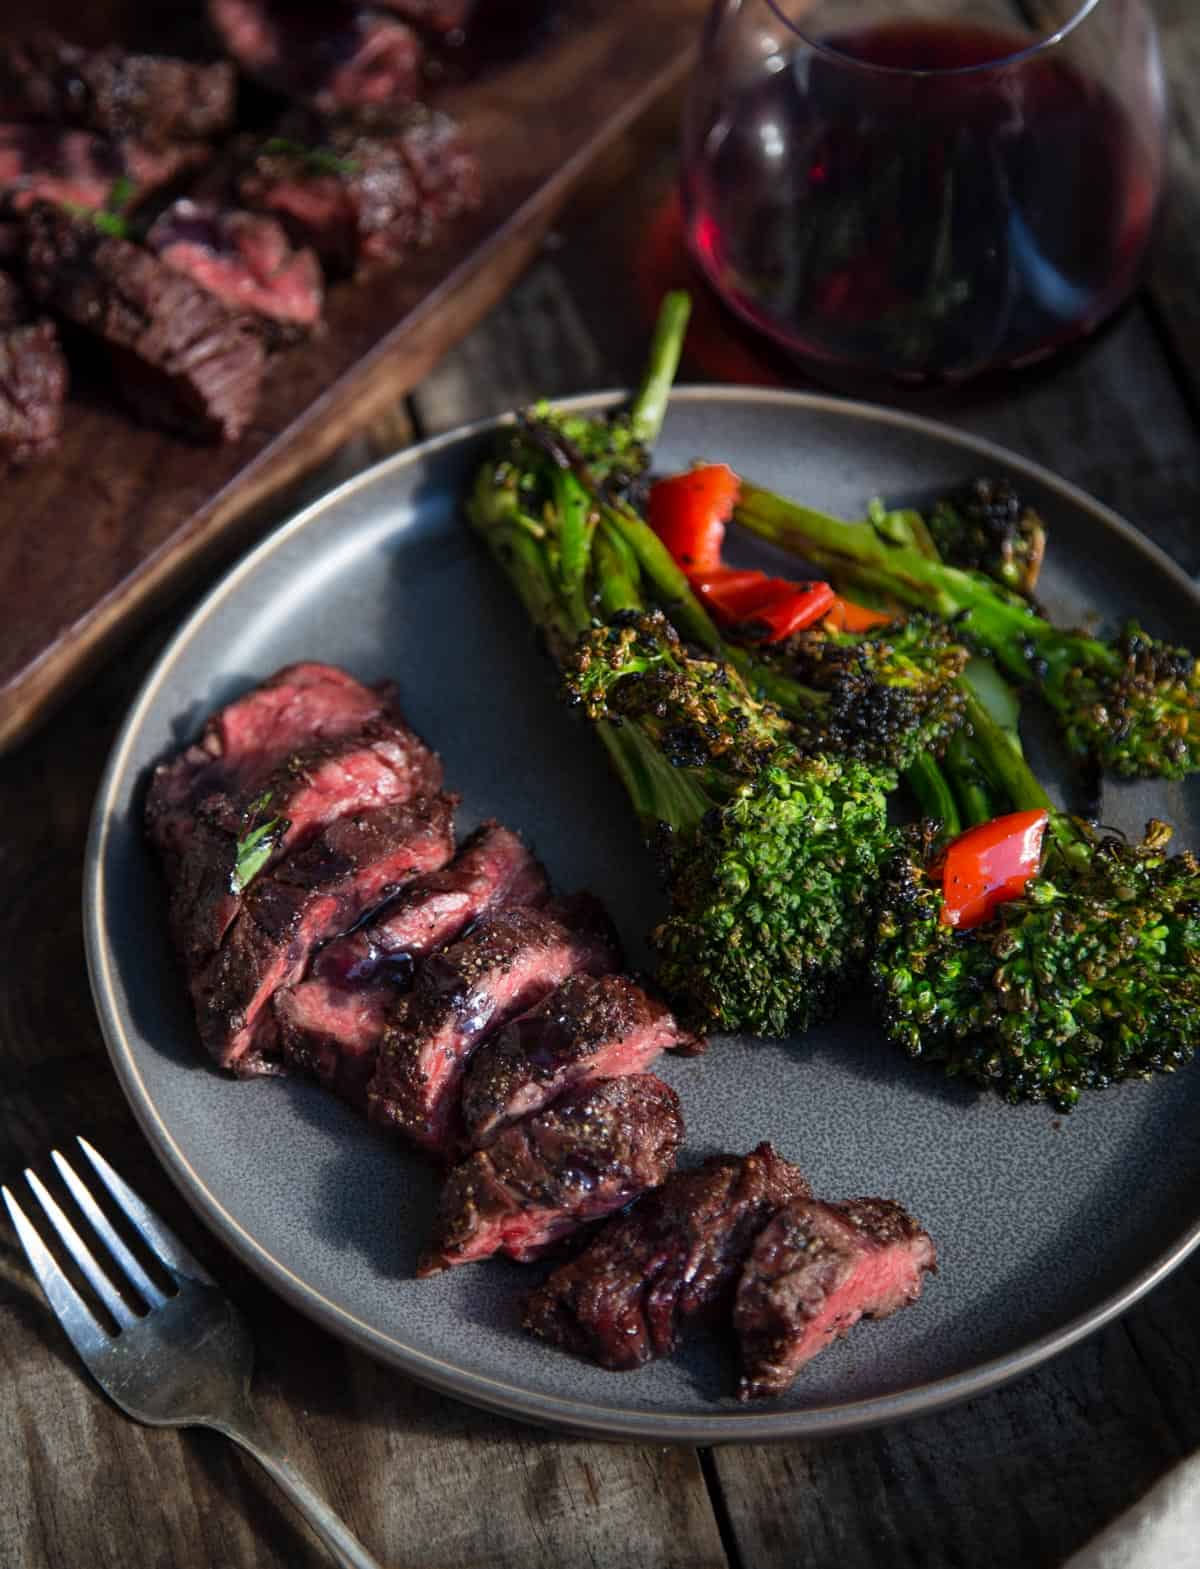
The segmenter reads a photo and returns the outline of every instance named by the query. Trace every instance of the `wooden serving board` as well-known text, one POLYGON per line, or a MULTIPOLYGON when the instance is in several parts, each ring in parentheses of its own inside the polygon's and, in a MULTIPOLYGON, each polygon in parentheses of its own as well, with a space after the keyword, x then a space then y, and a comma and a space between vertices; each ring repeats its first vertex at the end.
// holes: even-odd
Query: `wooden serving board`
MULTIPOLYGON (((0 494, 0 752, 16 743, 137 618, 198 571, 249 540, 286 493, 354 433, 415 385, 505 292, 529 259, 572 187, 599 153, 690 68, 706 0, 575 0, 562 20, 527 56, 446 90, 434 99, 459 118, 482 163, 484 194, 481 210, 448 229, 441 244, 392 273, 331 289, 323 334, 272 359, 254 426, 236 445, 204 446, 138 426, 103 385, 74 385, 57 454, 5 479, 0 494)), ((104 6, 108 14, 137 11, 129 4, 104 6)), ((118 16, 109 37, 128 37, 118 16)), ((64 16, 62 31, 78 36, 64 16)))

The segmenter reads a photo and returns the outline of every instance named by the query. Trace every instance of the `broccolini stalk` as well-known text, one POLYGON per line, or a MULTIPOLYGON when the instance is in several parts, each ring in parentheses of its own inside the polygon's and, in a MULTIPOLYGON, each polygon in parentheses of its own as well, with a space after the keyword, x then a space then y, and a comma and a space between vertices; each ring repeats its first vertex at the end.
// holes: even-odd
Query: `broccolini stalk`
POLYGON ((1056 712, 1071 751, 1120 776, 1178 778, 1200 769, 1200 668, 1191 652, 1154 641, 1132 622, 1114 643, 1056 628, 982 574, 946 565, 912 544, 891 544, 870 521, 847 523, 744 483, 736 517, 746 528, 824 568, 841 581, 861 585, 955 622, 956 633, 991 655, 1006 673, 1039 691, 1056 712))

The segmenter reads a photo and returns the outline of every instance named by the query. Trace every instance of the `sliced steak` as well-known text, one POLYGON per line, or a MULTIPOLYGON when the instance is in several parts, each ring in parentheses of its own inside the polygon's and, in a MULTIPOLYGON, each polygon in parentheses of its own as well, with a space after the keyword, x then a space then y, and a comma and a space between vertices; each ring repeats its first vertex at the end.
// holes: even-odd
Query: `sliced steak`
POLYGON ((229 314, 211 295, 144 250, 123 239, 100 234, 91 222, 78 220, 43 202, 32 208, 28 223, 26 273, 31 291, 36 298, 103 346, 121 394, 144 419, 205 439, 235 439, 247 429, 256 411, 264 362, 264 346, 251 318, 229 314))
POLYGON ((301 101, 326 114, 391 102, 409 102, 419 96, 423 51, 416 33, 401 20, 339 5, 286 4, 281 0, 208 0, 209 15, 226 48, 247 74, 285 96, 301 101))
POLYGON ((244 896, 240 911, 213 962, 193 978, 193 994, 202 1041, 219 1063, 241 1072, 261 1071, 276 1056, 274 1020, 268 1005, 275 990, 299 980, 316 946, 350 927, 413 878, 445 864, 453 852, 453 803, 443 795, 337 817, 309 843, 254 880, 244 896))
POLYGON ((672 1351, 687 1320, 712 1315, 730 1303, 742 1264, 760 1230, 782 1204, 811 1192, 802 1174, 764 1142, 748 1156, 716 1155, 694 1170, 677 1172, 626 1215, 607 1224, 579 1256, 559 1268, 526 1299, 524 1326, 537 1335, 613 1370, 629 1370, 672 1351))
POLYGON ((199 739, 156 767, 147 797, 146 826, 149 838, 172 864, 177 861, 191 835, 199 803, 216 792, 254 797, 269 774, 289 755, 317 744, 349 736, 387 713, 398 719, 393 688, 369 688, 343 670, 326 664, 306 662, 287 666, 209 718, 199 739))
POLYGON ((646 1074, 614 1078, 574 1087, 549 1108, 508 1128, 487 1151, 477 1151, 451 1171, 443 1189, 433 1243, 417 1269, 422 1277, 502 1252, 521 1263, 532 1260, 586 1222, 609 1214, 663 1181, 672 1168, 685 1131, 676 1094, 656 1077, 646 1074))
POLYGON ((415 26, 437 33, 455 32, 465 27, 479 0, 376 0, 377 8, 394 13, 415 26))
POLYGON ((128 53, 114 46, 91 50, 69 43, 51 33, 45 32, 0 43, 0 119, 44 121, 79 126, 109 136, 136 136, 151 144, 217 136, 231 129, 235 107, 235 73, 231 62, 199 63, 167 57, 128 53))
POLYGON ((784 1393, 807 1362, 865 1317, 884 1318, 919 1298, 925 1273, 936 1270, 936 1252, 930 1236, 894 1201, 868 1198, 833 1204, 800 1197, 789 1202, 760 1232, 738 1282, 734 1318, 743 1364, 738 1396, 743 1400, 784 1393))
POLYGON ((414 883, 371 923, 321 949, 305 982, 277 994, 274 1003, 285 1059, 353 1103, 364 1106, 390 1007, 411 984, 414 961, 457 939, 468 926, 495 908, 541 905, 549 895, 544 870, 515 833, 490 821, 475 831, 448 866, 414 883))
POLYGON ((302 119, 294 125, 295 136, 271 139, 250 151, 238 181, 239 197, 246 206, 277 216, 297 242, 312 247, 329 269, 343 272, 400 260, 412 247, 430 244, 439 223, 479 204, 479 168, 453 119, 415 104, 401 114, 374 117, 366 127, 358 122, 317 127, 302 119))
POLYGON ((268 216, 184 200, 177 201, 158 217, 146 236, 146 245, 173 269, 186 275, 232 310, 250 312, 264 324, 273 343, 291 341, 318 325, 323 306, 323 277, 315 254, 309 249, 294 250, 281 224, 268 216))
POLYGON ((573 973, 605 974, 619 966, 618 943, 610 921, 598 902, 585 894, 538 909, 499 910, 485 917, 466 938, 421 963, 413 991, 398 1004, 394 1020, 383 1038, 376 1073, 369 1090, 369 1113, 374 1122, 397 1130, 432 1152, 450 1159, 459 1140, 459 1090, 467 1060, 484 1040, 518 1014, 535 1005, 573 973))
POLYGON ((170 917, 174 939, 192 972, 203 966, 221 941, 242 903, 236 874, 239 846, 258 827, 268 831, 266 866, 309 843, 324 827, 341 817, 434 794, 443 782, 440 761, 411 730, 397 720, 386 717, 371 721, 349 736, 323 742, 287 756, 254 790, 253 799, 214 792, 198 805, 192 831, 174 876, 170 917))
POLYGON ((119 180, 125 192, 121 210, 132 209, 203 164, 209 156, 204 146, 183 144, 154 148, 130 138, 108 139, 87 131, 46 125, 0 124, 0 194, 9 213, 23 213, 40 200, 98 210, 107 205, 119 180))
POLYGON ((0 460, 20 465, 44 456, 57 446, 68 382, 68 369, 53 322, 45 320, 30 325, 16 326, 0 331, 0 460))
POLYGON ((571 977, 533 1009, 514 1020, 474 1055, 466 1074, 461 1108, 469 1142, 477 1149, 487 1145, 510 1124, 549 1105, 562 1091, 577 1084, 644 1071, 665 1049, 697 1053, 703 1046, 697 1037, 681 1029, 668 1008, 625 976, 577 976, 571 977))
POLYGON ((0 331, 27 324, 31 317, 30 303, 24 289, 12 274, 0 270, 0 331))

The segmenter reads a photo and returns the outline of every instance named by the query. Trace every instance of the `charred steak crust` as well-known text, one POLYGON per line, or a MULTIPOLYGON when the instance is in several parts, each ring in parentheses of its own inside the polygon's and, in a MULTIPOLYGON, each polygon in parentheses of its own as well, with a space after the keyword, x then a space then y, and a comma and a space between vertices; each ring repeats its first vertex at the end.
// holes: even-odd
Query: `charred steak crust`
POLYGON ((313 661, 289 665, 209 717, 198 741, 178 751, 155 768, 148 792, 145 819, 148 838, 173 866, 189 839, 199 804, 211 794, 253 795, 258 785, 290 754, 358 732, 369 722, 395 710, 393 688, 371 689, 341 669, 313 661))
POLYGON ((92 132, 55 125, 0 123, 0 190, 6 215, 24 213, 40 200, 99 210, 110 198, 115 182, 122 178, 127 184, 122 206, 127 211, 140 207, 153 195, 207 162, 211 152, 201 143, 176 143, 154 148, 132 137, 106 138, 92 132))
POLYGON ((801 1172, 763 1142, 747 1156, 713 1155, 697 1169, 677 1172, 622 1217, 608 1223, 578 1257, 560 1267, 525 1300, 524 1324, 532 1333, 613 1370, 629 1370, 673 1351, 685 1322, 727 1308, 743 1262, 759 1231, 782 1204, 811 1192, 801 1172))
POLYGON ((267 215, 222 208, 213 203, 181 199, 159 215, 145 237, 147 246, 169 266, 193 280, 233 312, 250 311, 262 327, 271 346, 280 346, 305 335, 321 322, 324 286, 318 259, 310 249, 294 249, 281 224, 267 215))
POLYGON ((31 208, 27 230, 27 278, 34 297, 106 345, 119 384, 128 401, 152 423, 167 424, 204 438, 236 439, 248 428, 256 409, 266 351, 249 317, 232 315, 206 292, 133 243, 99 233, 94 226, 44 202, 31 208))
POLYGON ((574 972, 607 973, 619 965, 619 946, 610 921, 599 902, 587 895, 576 895, 540 909, 499 910, 484 918, 467 937, 421 964, 412 993, 399 1003, 394 1022, 384 1037, 369 1094, 369 1114, 377 1124, 395 1129, 436 1154, 451 1156, 458 1139, 458 1099, 464 1065, 479 1044, 513 1017, 534 1005, 574 972))
POLYGON ((398 890, 408 880, 445 863, 453 852, 453 802, 441 795, 336 817, 307 845, 255 879, 243 899, 242 908, 211 965, 199 974, 193 991, 203 1044, 222 1065, 237 1067, 242 1056, 264 1049, 264 1040, 274 1038, 273 1017, 267 1005, 276 990, 299 979, 316 945, 343 931, 398 890))
POLYGON ((897 1202, 867 1197, 836 1204, 797 1197, 782 1208, 760 1232, 739 1279, 734 1316, 744 1367, 738 1391, 742 1400, 780 1394, 788 1388, 801 1368, 862 1318, 884 1318, 918 1299, 925 1274, 936 1270, 936 1252, 932 1240, 897 1202))
POLYGON ((467 1071, 461 1108, 470 1143, 478 1148, 487 1144, 510 1123, 543 1108, 565 1089, 582 1082, 644 1071, 664 1049, 694 1053, 702 1048, 698 1038, 680 1028, 667 1007, 625 976, 572 976, 533 1009, 513 1021, 475 1054, 467 1071))
POLYGON ((673 1166, 684 1132, 677 1095, 652 1074, 624 1076, 581 1085, 565 1093, 552 1107, 507 1128, 487 1151, 477 1151, 451 1172, 444 1187, 433 1243, 417 1269, 422 1277, 502 1252, 519 1262, 528 1262, 587 1221, 608 1214, 662 1181, 673 1166))
POLYGON ((109 136, 137 135, 152 144, 222 135, 232 127, 235 107, 235 73, 231 62, 198 63, 170 57, 128 53, 114 46, 90 50, 45 32, 0 43, 0 119, 44 121, 78 125, 109 136))
POLYGON ((53 322, 45 320, 33 324, 12 326, 0 331, 0 459, 21 465, 49 454, 57 445, 68 381, 68 369, 53 322))
POLYGON ((290 136, 245 147, 237 191, 245 206, 275 215, 297 242, 312 247, 327 267, 344 272, 402 259, 412 247, 431 244, 439 225, 479 205, 479 168, 456 123, 446 114, 415 104, 405 109, 316 126, 302 118, 289 126, 290 136))
POLYGON ((343 6, 293 6, 278 0, 208 0, 208 14, 225 47, 246 73, 278 93, 309 104, 323 115, 392 101, 409 102, 418 96, 424 51, 415 32, 401 20, 343 6))
POLYGON ((312 1075, 352 1103, 366 1107, 367 1090, 391 1007, 411 984, 415 961, 460 937, 465 929, 492 909, 542 905, 549 893, 544 871, 516 834, 492 821, 478 827, 446 867, 417 881, 365 926, 327 945, 314 958, 308 979, 277 994, 274 1001, 283 1054, 290 1065, 312 1075))

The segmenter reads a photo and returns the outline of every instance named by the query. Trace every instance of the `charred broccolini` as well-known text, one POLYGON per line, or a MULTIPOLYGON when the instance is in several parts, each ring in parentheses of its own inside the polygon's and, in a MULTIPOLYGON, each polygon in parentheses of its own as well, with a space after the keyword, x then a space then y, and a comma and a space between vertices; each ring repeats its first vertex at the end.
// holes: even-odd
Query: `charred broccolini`
POLYGON ((1200 864, 1192 854, 1167 855, 1170 827, 1153 821, 1138 844, 1103 835, 1055 810, 1026 762, 973 694, 955 780, 967 819, 989 812, 1046 810, 1050 815, 1042 869, 1020 897, 1001 905, 991 919, 969 931, 956 931, 942 921, 941 879, 929 869, 931 847, 927 830, 913 830, 886 870, 871 968, 887 1035, 912 1055, 940 1061, 949 1072, 992 1086, 1012 1100, 1048 1100, 1068 1110, 1082 1091, 1178 1068, 1190 1060, 1200 1029, 1200 864), (983 805, 971 812, 970 790, 980 789, 983 805))
MULTIPOLYGON (((634 466, 641 462, 661 416, 664 363, 674 369, 685 314, 670 302, 652 352, 650 414, 641 395, 627 419, 549 425, 536 413, 520 423, 477 477, 468 509, 471 520, 505 570, 563 672, 568 694, 592 719, 643 826, 662 854, 671 912, 652 937, 661 957, 658 978, 697 1026, 772 1035, 803 1030, 821 1013, 849 964, 863 960, 878 869, 896 846, 885 812, 896 775, 884 767, 801 753, 772 693, 752 692, 741 670, 752 670, 748 653, 727 648, 666 549, 618 490, 630 470, 625 431, 639 431, 634 466), (605 471, 593 461, 613 428, 623 467, 605 471)), ((778 673, 773 684, 785 689, 790 678, 778 673)))
POLYGON ((826 569, 833 576, 953 622, 955 634, 990 655, 1006 674, 1037 690, 1055 711, 1070 751, 1121 777, 1178 779, 1200 769, 1200 668, 1191 652, 1157 641, 1132 622, 1111 642, 1055 627, 982 574, 944 564, 912 543, 892 543, 872 521, 846 523, 745 483, 736 515, 744 527, 826 569))
POLYGON ((868 520, 886 544, 906 544, 945 564, 985 575, 1010 592, 1027 597, 1035 590, 1045 553, 1046 533, 1040 516, 1020 498, 1007 481, 979 478, 937 501, 927 516, 913 509, 888 509, 877 499, 868 507, 868 520))

